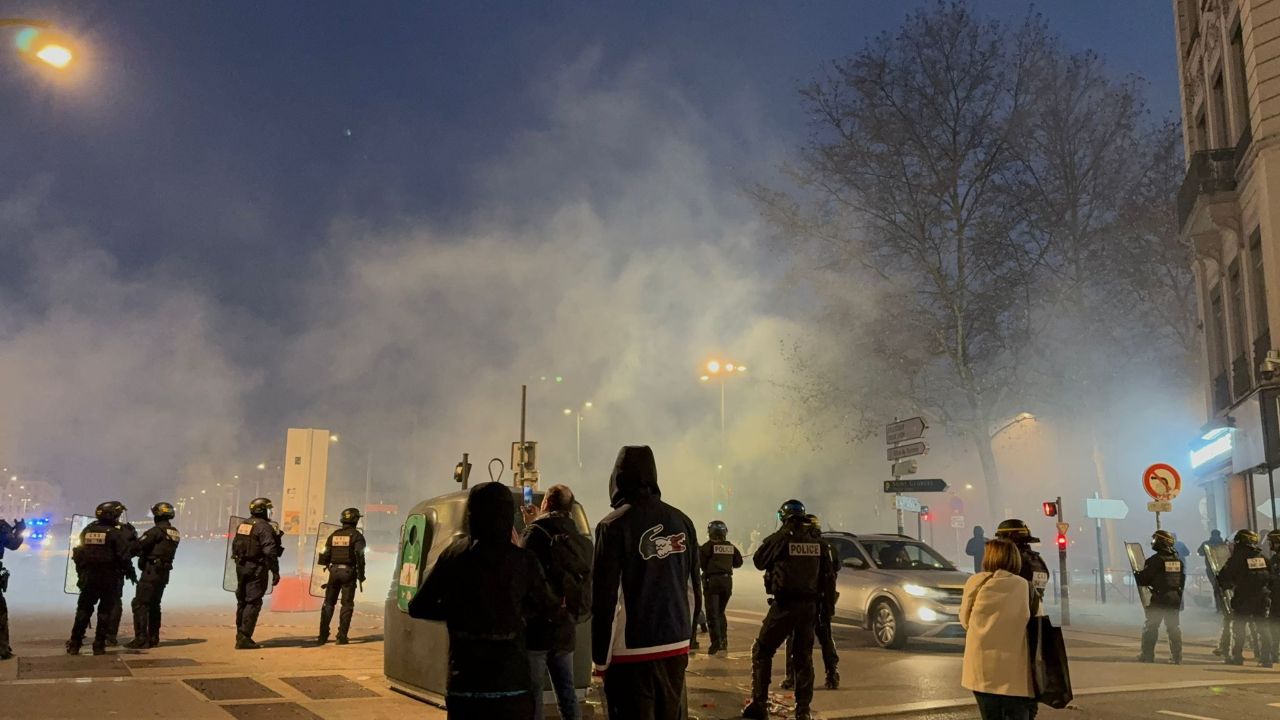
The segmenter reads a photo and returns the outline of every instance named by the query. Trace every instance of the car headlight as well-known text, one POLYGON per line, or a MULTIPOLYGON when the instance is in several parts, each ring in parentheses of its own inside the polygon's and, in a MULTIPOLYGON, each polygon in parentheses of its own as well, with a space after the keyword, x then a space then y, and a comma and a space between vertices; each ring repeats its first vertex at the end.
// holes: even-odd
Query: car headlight
POLYGON ((939 615, 931 609, 926 607, 920 607, 917 612, 919 619, 925 622, 935 622, 939 619, 939 615))
POLYGON ((903 589, 906 593, 914 597, 923 598, 941 598, 945 596, 944 592, 940 590, 915 584, 903 584, 903 589))

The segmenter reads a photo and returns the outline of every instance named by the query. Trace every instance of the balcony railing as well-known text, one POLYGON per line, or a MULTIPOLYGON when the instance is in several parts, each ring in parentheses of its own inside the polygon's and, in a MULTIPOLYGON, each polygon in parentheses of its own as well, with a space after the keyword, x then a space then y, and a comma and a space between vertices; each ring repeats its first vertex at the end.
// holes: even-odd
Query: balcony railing
POLYGON ((1197 152, 1192 155, 1184 181, 1178 193, 1178 210, 1180 227, 1184 227, 1200 196, 1234 191, 1236 186, 1235 173, 1235 148, 1223 148, 1197 152))
POLYGON ((1228 408, 1231 404, 1231 400, 1228 376, 1228 372, 1224 371, 1213 378, 1211 389, 1213 408, 1215 412, 1228 408))
POLYGON ((1252 374, 1250 366, 1249 358, 1247 354, 1242 354, 1236 357, 1232 364, 1232 383, 1233 397, 1237 400, 1244 398, 1253 389, 1252 382, 1252 374))

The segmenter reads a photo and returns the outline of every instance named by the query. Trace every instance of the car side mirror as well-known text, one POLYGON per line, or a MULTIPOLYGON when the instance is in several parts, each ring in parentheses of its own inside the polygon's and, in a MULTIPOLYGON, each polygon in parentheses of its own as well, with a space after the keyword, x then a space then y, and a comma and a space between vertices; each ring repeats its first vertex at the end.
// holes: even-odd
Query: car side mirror
POLYGON ((855 557, 853 558, 849 558, 843 561, 842 567, 858 570, 866 569, 868 567, 865 559, 855 557))

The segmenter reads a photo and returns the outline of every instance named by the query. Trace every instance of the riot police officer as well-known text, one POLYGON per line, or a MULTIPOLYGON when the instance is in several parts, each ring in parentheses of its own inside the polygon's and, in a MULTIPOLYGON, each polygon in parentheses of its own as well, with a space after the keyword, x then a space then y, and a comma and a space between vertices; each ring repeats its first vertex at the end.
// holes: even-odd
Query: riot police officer
MULTIPOLYGON (((830 589, 832 594, 824 598, 820 604, 815 630, 815 637, 821 649, 825 674, 825 688, 838 690, 840 678, 838 670, 839 657, 832 633, 831 621, 838 596, 833 583, 830 589)), ((812 529, 813 536, 822 544, 831 564, 833 573, 838 575, 840 563, 838 552, 833 545, 822 539, 820 518, 811 514, 806 517, 812 529)), ((794 666, 791 660, 790 647, 792 640, 787 640, 786 674, 781 687, 785 690, 793 690, 795 681, 794 666)))
MULTIPOLYGON (((123 602, 115 604, 109 615, 104 618, 100 611, 99 618, 99 623, 105 623, 107 627, 106 642, 108 646, 118 645, 118 630, 122 618, 123 602)), ((131 558, 136 554, 136 547, 138 539, 138 534, 135 527, 129 522, 117 519, 117 526, 124 532, 131 558)), ((124 512, 128 509, 119 501, 112 501, 119 509, 119 518, 123 518, 124 512)), ((120 577, 118 584, 118 593, 122 598, 124 589, 124 578, 120 577)))
POLYGON ((1273 663, 1280 662, 1280 530, 1271 530, 1266 537, 1272 553, 1269 563, 1269 584, 1270 604, 1266 626, 1269 633, 1270 644, 1269 655, 1273 663))
POLYGON ((706 614, 711 643, 708 654, 713 655, 719 652, 728 650, 726 608, 732 593, 732 572, 743 565, 743 558, 738 548, 727 540, 728 527, 722 520, 714 520, 708 524, 708 540, 699 549, 699 556, 702 573, 706 614))
POLYGON ((1031 548, 1031 544, 1041 542, 1038 538, 1033 537, 1029 528, 1024 521, 1017 519, 1008 519, 999 524, 996 534, 997 538, 1012 541, 1019 550, 1022 562, 1020 574, 1034 588, 1031 611, 1033 616, 1042 614, 1042 603, 1050 576, 1048 567, 1039 553, 1031 548))
POLYGON ((348 633, 354 609, 354 596, 358 583, 362 585, 365 579, 365 538, 357 527, 361 514, 357 508, 351 507, 342 511, 340 518, 341 528, 329 535, 318 561, 328 572, 324 602, 321 611, 318 644, 324 644, 328 640, 331 620, 340 595, 342 604, 336 641, 340 645, 348 643, 348 633))
POLYGON ((771 595, 770 606, 752 650, 752 696, 741 715, 745 718, 768 720, 768 690, 774 653, 788 638, 792 638, 791 654, 796 674, 796 720, 809 720, 814 680, 812 649, 818 607, 823 597, 833 593, 834 572, 820 542, 814 537, 802 502, 792 499, 784 503, 777 512, 782 527, 767 538, 753 556, 754 565, 765 572, 766 592, 771 595))
POLYGON ((144 533, 135 545, 135 549, 140 575, 132 604, 134 639, 125 646, 134 649, 158 646, 161 623, 161 600, 169 580, 174 558, 181 538, 179 531, 170 522, 175 516, 175 510, 172 504, 160 501, 151 508, 155 524, 144 533))
POLYGON ((120 515, 125 509, 120 502, 110 501, 99 505, 95 512, 96 520, 82 531, 72 557, 77 571, 80 593, 70 638, 66 644, 67 654, 79 655, 85 633, 96 604, 98 613, 98 621, 92 648, 94 655, 105 654, 108 629, 105 619, 109 617, 121 601, 121 588, 125 577, 136 584, 137 577, 129 558, 130 551, 127 535, 118 522, 120 515))
POLYGON ((1260 666, 1272 667, 1270 635, 1266 622, 1270 596, 1269 589, 1270 579, 1267 561, 1259 546, 1260 539, 1257 533, 1248 529, 1237 532, 1232 553, 1219 575, 1219 583, 1223 589, 1232 591, 1231 605, 1233 642, 1230 656, 1225 659, 1226 664, 1243 666, 1243 652, 1246 638, 1251 638, 1260 666))
POLYGON ((24 538, 25 522, 20 519, 14 520, 12 525, 0 518, 0 660, 6 660, 13 657, 12 649, 9 643, 8 616, 7 605, 3 594, 7 591, 10 574, 3 566, 3 558, 5 550, 16 550, 22 545, 24 538))
POLYGON ((1170 662, 1179 665, 1182 660, 1182 635, 1180 625, 1180 615, 1186 578, 1184 559, 1176 552, 1176 538, 1170 531, 1158 530, 1152 535, 1152 547, 1155 553, 1147 559, 1142 570, 1135 572, 1137 585, 1151 588, 1150 604, 1145 608, 1146 620, 1142 632, 1140 662, 1154 663, 1154 653, 1161 623, 1165 625, 1170 647, 1170 662))
POLYGON ((237 586, 235 594, 237 601, 236 620, 237 630, 235 649, 258 649, 262 647, 252 639, 266 590, 269 576, 272 587, 280 582, 279 561, 281 547, 277 530, 269 520, 272 503, 269 499, 261 497, 252 500, 249 505, 250 519, 238 525, 232 544, 232 555, 236 566, 237 586))

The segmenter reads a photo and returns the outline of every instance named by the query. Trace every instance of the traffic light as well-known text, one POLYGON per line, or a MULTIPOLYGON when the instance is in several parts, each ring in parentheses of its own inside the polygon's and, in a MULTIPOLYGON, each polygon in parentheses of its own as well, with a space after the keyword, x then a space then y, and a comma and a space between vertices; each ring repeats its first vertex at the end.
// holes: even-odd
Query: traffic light
POLYGON ((932 519, 929 506, 922 506, 920 512, 920 517, 922 521, 930 522, 932 519))
POLYGON ((1042 503, 1043 512, 1046 517, 1056 517, 1058 514, 1058 507, 1056 501, 1046 501, 1042 503))
POLYGON ((1066 551, 1068 544, 1068 539, 1066 533, 1058 533, 1056 540, 1057 546, 1060 551, 1066 551))

